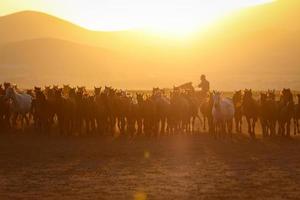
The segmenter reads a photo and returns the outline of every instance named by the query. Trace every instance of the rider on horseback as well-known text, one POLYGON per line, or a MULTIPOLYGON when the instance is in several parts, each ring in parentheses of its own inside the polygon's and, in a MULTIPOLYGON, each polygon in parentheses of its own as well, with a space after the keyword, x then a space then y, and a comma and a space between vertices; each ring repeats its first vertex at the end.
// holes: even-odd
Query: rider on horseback
POLYGON ((206 76, 203 74, 202 74, 200 79, 201 81, 201 82, 198 86, 200 89, 201 87, 201 94, 205 97, 207 97, 208 93, 209 93, 210 85, 209 81, 207 81, 206 76))

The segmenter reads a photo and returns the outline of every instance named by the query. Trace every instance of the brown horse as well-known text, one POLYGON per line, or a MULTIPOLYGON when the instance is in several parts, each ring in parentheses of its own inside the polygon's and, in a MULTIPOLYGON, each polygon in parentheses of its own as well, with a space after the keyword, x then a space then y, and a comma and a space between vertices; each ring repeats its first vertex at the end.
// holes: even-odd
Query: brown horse
POLYGON ((145 103, 144 94, 142 93, 138 93, 136 94, 137 102, 137 109, 136 114, 137 114, 136 118, 137 122, 137 134, 140 135, 144 133, 144 129, 143 122, 145 122, 145 111, 146 113, 145 103))
POLYGON ((263 137, 264 137, 268 136, 269 125, 268 116, 269 112, 268 110, 269 106, 268 105, 268 101, 267 97, 268 97, 266 93, 261 93, 260 96, 260 113, 259 118, 260 116, 260 122, 261 124, 263 137))
POLYGON ((296 105, 295 106, 294 122, 294 134, 297 135, 295 134, 300 133, 299 125, 300 113, 300 94, 297 94, 297 99, 298 101, 296 105))
POLYGON ((190 121, 190 116, 189 112, 190 104, 188 100, 183 93, 179 92, 181 91, 179 90, 174 89, 173 93, 171 95, 171 100, 170 98, 171 106, 171 115, 173 118, 173 131, 179 131, 184 132, 184 131, 188 132, 188 129, 190 121))
POLYGON ((97 130, 98 134, 103 134, 106 130, 107 120, 107 116, 105 104, 105 100, 106 96, 105 94, 101 92, 101 87, 97 88, 95 86, 94 91, 95 95, 94 93, 95 108, 94 113, 95 111, 95 117, 97 125, 97 130))
POLYGON ((154 118, 155 122, 155 131, 158 135, 160 133, 164 134, 166 131, 167 127, 167 120, 170 114, 171 104, 170 100, 165 96, 164 91, 159 89, 160 88, 155 88, 157 89, 153 89, 152 97, 151 98, 154 104, 156 113, 155 114, 154 118))
POLYGON ((274 136, 276 133, 276 123, 278 119, 278 102, 276 101, 276 97, 275 90, 268 90, 268 100, 267 107, 268 105, 267 112, 267 117, 270 134, 272 136, 274 136))
POLYGON ((9 128, 10 110, 10 106, 9 99, 5 98, 5 89, 0 84, 0 130, 3 129, 7 129, 9 128))
POLYGON ((243 115, 242 110, 242 91, 240 90, 238 91, 236 91, 233 96, 233 102, 235 109, 234 119, 235 119, 236 132, 239 133, 243 132, 242 131, 242 119, 243 115))
POLYGON ((247 121, 248 127, 248 132, 252 138, 255 138, 255 126, 258 118, 259 112, 259 106, 257 101, 253 98, 251 89, 249 90, 245 89, 243 98, 242 109, 247 121))
POLYGON ((208 123, 208 132, 210 133, 214 133, 213 117, 212 115, 213 103, 213 96, 210 92, 209 97, 206 101, 201 104, 200 109, 201 113, 203 116, 203 130, 206 131, 206 119, 208 123))
POLYGON ((37 129, 40 133, 48 133, 50 130, 50 126, 52 121, 53 121, 50 109, 49 102, 46 98, 45 94, 43 92, 40 88, 35 87, 35 97, 33 105, 34 115, 35 124, 37 129))
POLYGON ((294 114, 294 106, 293 95, 290 89, 283 89, 281 94, 278 111, 278 120, 279 124, 278 133, 279 135, 284 136, 290 137, 290 126, 291 120, 294 114))

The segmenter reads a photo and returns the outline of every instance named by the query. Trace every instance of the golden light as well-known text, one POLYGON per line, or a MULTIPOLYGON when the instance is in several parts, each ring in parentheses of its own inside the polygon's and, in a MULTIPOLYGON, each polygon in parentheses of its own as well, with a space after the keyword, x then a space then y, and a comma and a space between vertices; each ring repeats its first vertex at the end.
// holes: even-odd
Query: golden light
POLYGON ((0 12, 9 12, 27 9, 36 10, 52 14, 70 21, 81 26, 94 30, 121 30, 134 28, 143 29, 149 32, 170 37, 185 37, 198 30, 202 29, 235 10, 250 6, 271 2, 273 0, 183 0, 154 0, 150 1, 146 0, 112 0, 108 1, 98 0, 85 1, 81 0, 66 1, 56 0, 28 0, 23 4, 16 0, 4 0, 4 7, 0 8, 0 12))

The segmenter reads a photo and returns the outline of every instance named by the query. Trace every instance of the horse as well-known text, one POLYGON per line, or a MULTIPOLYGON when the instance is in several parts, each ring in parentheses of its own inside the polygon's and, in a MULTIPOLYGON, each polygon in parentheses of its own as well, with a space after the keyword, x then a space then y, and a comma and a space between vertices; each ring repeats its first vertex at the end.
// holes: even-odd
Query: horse
POLYGON ((242 110, 242 91, 240 90, 238 91, 236 91, 233 96, 233 102, 235 109, 235 115, 234 115, 236 131, 237 133, 241 133, 242 131, 242 119, 243 115, 242 110))
MULTIPOLYGON (((109 133, 114 134, 117 122, 117 118, 119 113, 118 110, 118 98, 116 94, 117 92, 117 90, 110 87, 105 86, 104 93, 105 96, 104 101, 105 111, 107 115, 107 118, 105 124, 107 124, 106 127, 106 131, 109 133)), ((120 124, 119 122, 118 126, 120 124)))
POLYGON ((2 127, 4 129, 8 128, 10 116, 10 106, 9 102, 7 98, 5 98, 5 90, 0 83, 0 131, 2 127))
POLYGON ((221 134, 227 135, 226 134, 227 130, 228 132, 232 138, 232 127, 234 115, 235 111, 233 102, 231 99, 222 97, 220 92, 214 92, 213 95, 213 103, 212 114, 214 122, 215 130, 215 135, 217 138, 217 135, 221 136, 221 134))
POLYGON ((243 97, 242 108, 243 113, 245 116, 247 121, 248 127, 248 132, 252 138, 255 138, 255 126, 258 118, 259 112, 259 106, 257 101, 253 98, 251 89, 249 90, 245 89, 243 97))
POLYGON ((274 136, 276 133, 276 123, 278 119, 278 102, 276 101, 276 97, 275 90, 268 90, 267 110, 267 114, 266 117, 267 117, 270 134, 272 136, 274 136))
POLYGON ((283 89, 281 93, 281 95, 279 105, 278 120, 279 124, 278 133, 279 135, 284 136, 290 137, 290 126, 291 120, 294 114, 294 106, 293 95, 290 89, 283 89))
POLYGON ((262 133, 263 137, 267 137, 268 135, 269 126, 268 117, 269 112, 268 108, 268 95, 265 93, 261 93, 260 96, 260 107, 259 112, 260 110, 259 118, 260 116, 260 121, 262 129, 262 133))
POLYGON ((171 127, 172 131, 176 130, 177 131, 184 131, 188 132, 188 129, 190 121, 190 117, 189 112, 190 104, 188 100, 180 91, 175 88, 174 89, 173 93, 171 93, 171 97, 170 101, 171 105, 171 110, 170 117, 172 122, 171 127))
POLYGON ((99 134, 103 134, 106 129, 105 127, 107 124, 107 114, 106 110, 105 103, 106 94, 102 93, 101 90, 103 88, 99 87, 94 87, 94 94, 95 108, 94 113, 95 111, 95 116, 97 124, 97 133, 99 134))
POLYGON ((299 125, 300 113, 300 94, 297 94, 297 99, 298 101, 296 105, 295 106, 294 121, 294 134, 297 135, 295 134, 300 133, 299 125))
POLYGON ((206 119, 208 122, 208 132, 210 133, 214 133, 213 119, 212 114, 213 103, 214 103, 213 99, 213 95, 211 92, 209 95, 209 98, 201 104, 200 109, 200 111, 203 117, 203 130, 206 131, 206 119))
POLYGON ((166 129, 167 129, 166 127, 167 119, 168 119, 171 107, 171 103, 169 99, 164 95, 164 91, 157 88, 155 91, 155 87, 153 91, 152 97, 151 97, 154 103, 156 108, 155 107, 156 112, 155 119, 156 128, 155 128, 157 133, 165 133, 166 129), (161 125, 160 130, 159 128, 159 124, 161 125))
POLYGON ((197 93, 193 90, 186 90, 185 92, 185 96, 189 103, 189 111, 188 109, 189 118, 191 119, 188 125, 189 125, 189 129, 188 131, 192 133, 195 133, 195 127, 196 119, 198 119, 201 125, 202 121, 201 117, 200 119, 199 113, 200 105, 202 104, 203 100, 204 99, 200 99, 197 93))
POLYGON ((40 88, 35 88, 35 95, 37 97, 33 100, 32 107, 34 111, 34 120, 37 129, 41 132, 43 132, 48 133, 50 130, 50 126, 53 119, 51 119, 52 115, 51 114, 50 105, 48 99, 46 99, 46 95, 44 94, 40 88))
POLYGON ((143 123, 145 120, 145 114, 146 110, 145 103, 144 94, 142 93, 136 93, 137 107, 137 134, 140 135, 144 133, 144 130, 145 126, 144 128, 143 123))
POLYGON ((10 99, 12 100, 11 109, 13 117, 13 125, 15 124, 17 119, 20 114, 22 118, 21 121, 22 125, 22 129, 24 130, 23 121, 25 117, 25 119, 28 125, 29 125, 29 120, 28 116, 26 116, 29 112, 30 114, 32 103, 32 96, 29 96, 31 95, 16 92, 16 91, 13 87, 9 87, 6 89, 6 93, 5 97, 10 99))

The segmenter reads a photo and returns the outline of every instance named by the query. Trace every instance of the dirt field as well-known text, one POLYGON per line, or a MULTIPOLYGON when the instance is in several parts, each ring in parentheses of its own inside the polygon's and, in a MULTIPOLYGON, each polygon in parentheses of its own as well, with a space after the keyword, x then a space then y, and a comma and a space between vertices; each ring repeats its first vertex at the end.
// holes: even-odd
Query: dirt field
POLYGON ((206 134, 201 134, 197 136, 177 136, 157 138, 105 138, 97 136, 81 137, 68 137, 10 134, 0 135, 0 199, 137 199, 275 199, 293 199, 300 198, 300 139, 274 139, 253 141, 242 135, 235 135, 232 140, 228 139, 216 140, 206 134))

